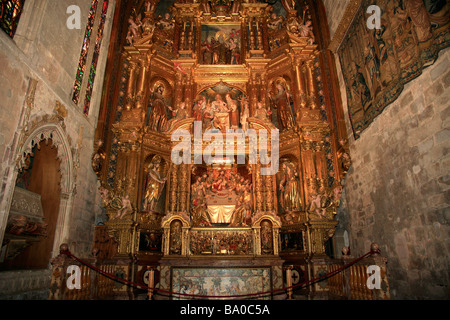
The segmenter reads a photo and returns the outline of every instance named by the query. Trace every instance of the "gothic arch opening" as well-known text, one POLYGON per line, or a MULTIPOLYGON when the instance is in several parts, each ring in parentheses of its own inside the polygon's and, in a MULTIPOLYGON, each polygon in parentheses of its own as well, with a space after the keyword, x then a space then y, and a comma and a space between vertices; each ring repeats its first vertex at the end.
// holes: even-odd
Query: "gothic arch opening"
POLYGON ((16 171, 13 177, 13 181, 18 182, 19 188, 14 182, 7 191, 10 202, 8 209, 8 223, 2 245, 2 267, 9 269, 47 269, 51 258, 57 255, 60 244, 67 240, 69 236, 69 217, 72 205, 74 192, 74 165, 72 152, 64 125, 59 118, 46 118, 34 122, 29 134, 25 135, 20 141, 16 159, 16 171), (31 242, 43 242, 38 248, 35 244, 27 251, 34 252, 25 255, 13 263, 7 261, 20 255, 29 246, 31 242), (32 162, 34 168, 31 173, 23 169, 29 167, 32 162), (25 234, 22 230, 34 231, 35 235, 25 234), (40 210, 40 218, 32 217, 40 210), (13 246, 11 239, 19 240, 13 246), (46 223, 46 233, 41 232, 46 223), (32 188, 31 192, 25 188, 32 188), (15 228, 11 234, 11 227, 15 228), (36 239, 37 235, 43 239, 36 239))
POLYGON ((7 257, 2 267, 6 269, 43 269, 47 267, 52 254, 60 206, 61 192, 61 180, 60 159, 58 159, 58 151, 51 139, 40 141, 26 157, 26 166, 20 169, 16 180, 14 196, 7 227, 5 238, 8 244, 7 257), (38 210, 34 212, 27 210, 25 202, 29 201, 33 203, 29 198, 37 198, 41 205, 42 210, 38 210), (19 192, 23 199, 17 199, 19 192), (26 246, 23 251, 21 249, 26 246))

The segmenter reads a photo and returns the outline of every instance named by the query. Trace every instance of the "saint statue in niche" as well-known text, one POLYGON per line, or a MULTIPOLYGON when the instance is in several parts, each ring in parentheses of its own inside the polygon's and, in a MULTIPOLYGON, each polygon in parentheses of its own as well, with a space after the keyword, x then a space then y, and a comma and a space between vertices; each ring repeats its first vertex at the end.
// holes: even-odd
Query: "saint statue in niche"
POLYGON ((272 224, 269 220, 265 220, 261 222, 261 248, 262 254, 272 254, 273 252, 273 235, 272 224))
POLYGON ((169 248, 170 254, 181 254, 182 244, 182 225, 181 221, 177 220, 175 220, 171 223, 170 228, 170 246, 169 248))
POLYGON ((161 131, 166 127, 167 123, 167 116, 166 109, 170 109, 170 105, 168 104, 164 95, 165 88, 163 84, 157 84, 155 90, 151 93, 147 113, 146 125, 153 131, 161 131))
POLYGON ((294 164, 291 161, 282 163, 282 176, 280 180, 279 186, 280 194, 279 201, 280 205, 285 212, 290 212, 297 211, 301 210, 301 202, 299 184, 299 176, 294 164))
POLYGON ((161 196, 167 177, 165 177, 161 171, 161 162, 162 160, 160 156, 156 156, 155 155, 148 166, 146 173, 146 180, 144 186, 144 194, 142 208, 143 206, 143 211, 154 211, 159 200, 161 196))
POLYGON ((295 126, 295 122, 293 114, 291 107, 292 96, 286 88, 286 84, 279 82, 275 84, 276 91, 274 94, 269 91, 269 100, 273 108, 277 110, 278 126, 281 132, 282 131, 288 130, 295 126))

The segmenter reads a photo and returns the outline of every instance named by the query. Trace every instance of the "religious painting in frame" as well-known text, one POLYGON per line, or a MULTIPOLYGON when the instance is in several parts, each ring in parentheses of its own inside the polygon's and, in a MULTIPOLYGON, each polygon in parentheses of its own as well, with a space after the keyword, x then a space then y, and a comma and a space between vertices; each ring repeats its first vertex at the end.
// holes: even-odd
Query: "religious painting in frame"
POLYGON ((230 129, 234 130, 248 127, 249 107, 247 97, 242 91, 236 88, 221 82, 213 86, 202 90, 197 96, 194 102, 193 109, 193 116, 196 120, 202 122, 202 130, 205 131, 209 129, 218 130, 225 133, 230 129))
MULTIPOLYGON (((197 267, 193 268, 181 267, 172 267, 172 292, 191 295, 212 296, 211 299, 229 299, 231 298, 219 298, 222 296, 240 296, 244 299, 258 300, 265 300, 271 298, 270 292, 272 289, 271 267, 265 267, 243 268, 240 267, 232 268, 218 268, 214 267, 208 268, 197 267), (252 295, 257 293, 266 293, 261 295, 252 295)), ((177 300, 196 298, 194 297, 180 295, 173 298, 177 300)))
POLYGON ((338 54, 345 82, 349 115, 356 140, 360 135, 386 107, 397 99, 402 92, 406 83, 421 75, 424 68, 434 63, 438 57, 439 52, 450 45, 450 10, 446 0, 363 0, 361 5, 338 50, 338 54), (367 23, 373 13, 366 13, 366 9, 372 5, 377 5, 381 10, 380 25, 369 28, 367 23))
POLYGON ((280 234, 281 240, 281 249, 283 252, 290 251, 304 251, 303 237, 303 233, 304 232, 300 231, 299 232, 295 232, 283 233, 280 234))
POLYGON ((141 230, 139 236, 139 252, 151 253, 154 252, 161 252, 162 246, 161 248, 162 242, 162 233, 159 231, 151 231, 141 230))
POLYGON ((242 54, 241 35, 240 24, 220 24, 214 25, 206 24, 201 26, 201 31, 200 62, 206 65, 237 65, 242 64, 242 54))

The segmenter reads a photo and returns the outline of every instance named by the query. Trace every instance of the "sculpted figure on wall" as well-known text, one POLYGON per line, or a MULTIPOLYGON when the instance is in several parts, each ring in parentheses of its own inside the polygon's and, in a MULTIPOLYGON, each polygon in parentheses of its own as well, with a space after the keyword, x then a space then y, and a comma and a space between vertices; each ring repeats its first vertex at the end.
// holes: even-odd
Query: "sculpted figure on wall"
POLYGON ((281 179, 279 185, 280 194, 279 201, 280 205, 285 212, 290 212, 297 211, 301 210, 301 202, 299 180, 299 176, 298 172, 293 163, 289 161, 290 162, 284 162, 281 167, 282 171, 281 179))
POLYGON ((282 26, 284 20, 282 16, 278 16, 275 12, 273 13, 272 13, 270 18, 267 22, 267 26, 269 30, 270 33, 276 32, 280 30, 282 26))
POLYGON ((239 227, 251 225, 251 220, 253 204, 252 195, 252 186, 251 181, 240 175, 236 168, 217 168, 210 169, 205 173, 195 178, 195 182, 191 186, 191 215, 194 226, 211 226, 214 224, 226 224, 231 227, 239 227))
POLYGON ((175 109, 169 106, 167 107, 172 113, 172 117, 167 123, 166 128, 165 126, 165 131, 168 131, 173 128, 176 123, 187 118, 188 118, 189 114, 187 110, 186 111, 186 106, 185 102, 181 102, 178 107, 179 108, 175 109))
POLYGON ((248 118, 250 117, 250 113, 248 100, 245 97, 241 99, 241 105, 243 106, 243 110, 241 112, 240 116, 240 120, 242 127, 242 128, 245 133, 249 129, 248 118))
POLYGON ((170 108, 169 102, 168 104, 165 97, 164 98, 164 93, 165 89, 164 85, 160 84, 156 88, 151 94, 148 107, 146 124, 151 130, 158 131, 165 129, 168 120, 166 110, 170 108))
POLYGON ((278 82, 275 86, 275 93, 269 92, 269 100, 273 108, 277 110, 278 126, 281 132, 282 131, 288 130, 295 126, 295 122, 293 114, 291 107, 291 102, 292 96, 287 90, 284 84, 278 82))
POLYGON ((161 170, 161 157, 155 156, 148 165, 146 172, 146 178, 144 183, 143 206, 143 211, 154 211, 159 200, 161 196, 167 178, 161 170))

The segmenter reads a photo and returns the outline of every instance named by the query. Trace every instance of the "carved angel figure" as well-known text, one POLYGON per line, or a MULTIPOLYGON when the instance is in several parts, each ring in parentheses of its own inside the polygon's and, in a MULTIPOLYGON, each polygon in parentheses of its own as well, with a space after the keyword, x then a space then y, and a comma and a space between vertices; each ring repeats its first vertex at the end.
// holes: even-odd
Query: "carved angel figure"
POLYGON ((267 22, 267 26, 271 32, 275 32, 279 30, 280 30, 281 27, 283 22, 283 18, 282 16, 278 16, 276 13, 272 13, 270 18, 267 22))
POLYGON ((120 208, 117 212, 116 218, 121 219, 126 215, 132 213, 133 211, 132 205, 128 195, 122 197, 122 205, 121 210, 120 208))

